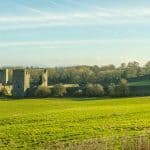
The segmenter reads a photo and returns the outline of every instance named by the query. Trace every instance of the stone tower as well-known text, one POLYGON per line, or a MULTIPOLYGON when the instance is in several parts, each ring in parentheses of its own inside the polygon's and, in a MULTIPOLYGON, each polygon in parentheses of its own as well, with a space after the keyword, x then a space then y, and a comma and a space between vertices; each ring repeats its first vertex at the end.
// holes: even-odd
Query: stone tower
POLYGON ((31 88, 30 87, 30 75, 28 71, 24 69, 17 69, 13 71, 13 97, 17 97, 20 98, 25 96, 26 94, 27 89, 31 88))
POLYGON ((7 84, 9 80, 9 70, 7 69, 2 69, 4 70, 0 70, 0 83, 2 83, 2 85, 7 85, 7 84))
POLYGON ((48 85, 48 71, 45 69, 42 74, 41 77, 40 81, 41 79, 40 83, 41 81, 40 85, 44 87, 47 87, 48 85))

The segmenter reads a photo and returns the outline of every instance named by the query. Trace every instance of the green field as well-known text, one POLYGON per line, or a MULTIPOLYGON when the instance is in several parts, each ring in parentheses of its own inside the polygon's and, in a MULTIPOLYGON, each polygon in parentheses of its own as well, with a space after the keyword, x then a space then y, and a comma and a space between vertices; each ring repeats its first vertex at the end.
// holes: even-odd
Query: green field
POLYGON ((18 100, 14 100, 0 99, 0 149, 46 149, 47 146, 63 142, 73 142, 87 140, 92 139, 113 138, 131 136, 136 136, 145 134, 149 132, 150 126, 150 97, 141 97, 137 98, 133 98, 111 99, 51 99, 36 99, 18 100))
POLYGON ((146 86, 150 85, 150 80, 141 80, 143 81, 130 82, 127 84, 130 86, 146 86))

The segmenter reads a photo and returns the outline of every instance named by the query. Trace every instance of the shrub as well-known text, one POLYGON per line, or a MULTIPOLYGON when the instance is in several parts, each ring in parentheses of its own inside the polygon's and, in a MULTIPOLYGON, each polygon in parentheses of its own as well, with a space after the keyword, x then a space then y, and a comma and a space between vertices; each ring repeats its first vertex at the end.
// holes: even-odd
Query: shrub
POLYGON ((94 96, 95 96, 94 93, 94 85, 92 84, 87 84, 85 87, 85 96, 89 97, 94 96))
POLYGON ((104 89, 102 85, 100 84, 95 84, 94 87, 94 92, 95 96, 103 96, 104 94, 104 89))
POLYGON ((30 87, 32 88, 28 88, 25 94, 26 97, 35 97, 36 95, 37 87, 30 87))
POLYGON ((35 90, 35 95, 34 93, 35 97, 49 97, 51 94, 51 90, 49 88, 40 86, 35 90))
POLYGON ((102 85, 100 84, 87 84, 85 87, 85 95, 89 97, 91 97, 96 96, 97 97, 105 95, 104 94, 104 89, 102 85))
POLYGON ((0 92, 0 95, 3 96, 7 96, 8 94, 8 93, 7 89, 3 88, 0 92))
POLYGON ((61 84, 56 84, 53 88, 52 92, 53 96, 59 97, 63 97, 67 92, 65 87, 61 84))
POLYGON ((73 96, 78 97, 82 97, 83 95, 83 90, 79 89, 80 90, 75 91, 73 96))
POLYGON ((68 87, 70 88, 66 88, 67 92, 67 96, 72 97, 72 96, 76 96, 76 94, 75 93, 79 91, 80 88, 78 87, 68 87))

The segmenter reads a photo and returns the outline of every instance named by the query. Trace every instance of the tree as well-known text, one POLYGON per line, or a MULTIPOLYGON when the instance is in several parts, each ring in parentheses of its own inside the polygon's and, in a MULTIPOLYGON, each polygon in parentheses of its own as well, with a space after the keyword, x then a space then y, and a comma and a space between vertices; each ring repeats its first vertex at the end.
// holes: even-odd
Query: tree
POLYGON ((150 61, 148 62, 147 62, 144 68, 145 68, 145 72, 146 74, 150 74, 150 61))
POLYGON ((129 92, 128 84, 127 80, 123 79, 121 79, 119 88, 120 90, 120 96, 128 96, 129 92))
POLYGON ((123 70, 126 69, 126 63, 121 63, 120 68, 121 69, 123 70))
POLYGON ((94 88, 93 84, 86 84, 85 89, 85 95, 88 97, 94 96, 94 88))
POLYGON ((115 70, 116 68, 113 64, 109 64, 111 65, 103 66, 99 69, 101 70, 99 71, 106 71, 115 70))
POLYGON ((35 95, 34 93, 35 97, 49 97, 51 95, 51 91, 50 88, 45 87, 41 86, 39 86, 35 91, 35 95))
POLYGON ((126 63, 122 63, 119 68, 119 69, 121 72, 121 77, 123 78, 127 78, 127 68, 126 63))
POLYGON ((114 97, 116 94, 116 85, 113 83, 111 83, 108 88, 108 95, 112 97, 114 97))
POLYGON ((105 92, 104 93, 104 89, 103 86, 100 84, 95 84, 94 87, 94 95, 99 97, 103 96, 105 92))
POLYGON ((53 92, 53 96, 59 97, 63 97, 67 92, 65 87, 61 84, 57 84, 53 87, 52 94, 53 92))
POLYGON ((133 62, 129 62, 127 66, 127 77, 130 78, 136 77, 140 75, 141 72, 139 63, 135 61, 133 62))

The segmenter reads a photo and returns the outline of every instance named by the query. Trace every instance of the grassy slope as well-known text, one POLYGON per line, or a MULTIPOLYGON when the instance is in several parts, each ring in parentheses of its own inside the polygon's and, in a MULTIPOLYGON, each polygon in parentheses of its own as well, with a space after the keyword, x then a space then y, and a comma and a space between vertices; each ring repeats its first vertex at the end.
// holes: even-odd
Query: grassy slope
POLYGON ((9 148, 11 149, 16 148, 29 148, 42 147, 50 142, 56 141, 61 141, 80 140, 96 138, 107 137, 112 137, 133 135, 137 135, 142 134, 146 132, 150 129, 150 97, 140 98, 108 99, 95 100, 89 99, 53 99, 33 100, 35 99, 27 100, 10 100, 12 101, 2 100, 0 102, 0 149, 9 148))
POLYGON ((129 86, 145 86, 150 85, 150 80, 143 80, 141 81, 133 82, 129 82, 129 86))

